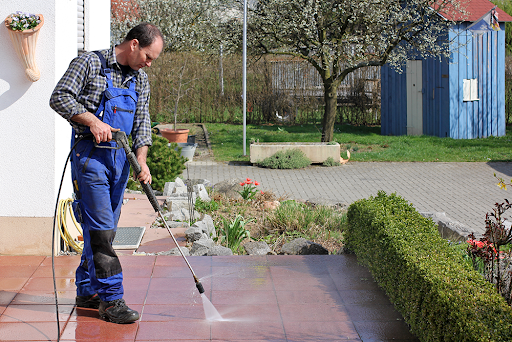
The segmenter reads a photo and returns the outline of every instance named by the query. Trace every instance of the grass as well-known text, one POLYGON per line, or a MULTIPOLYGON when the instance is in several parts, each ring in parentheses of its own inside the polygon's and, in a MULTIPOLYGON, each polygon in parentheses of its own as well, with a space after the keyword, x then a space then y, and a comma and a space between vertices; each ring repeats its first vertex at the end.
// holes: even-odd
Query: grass
MULTIPOLYGON (((381 136, 379 126, 371 127, 343 125, 336 125, 334 131, 334 140, 341 145, 342 157, 346 158, 346 150, 350 150, 351 156, 351 162, 355 161, 422 162, 467 162, 512 161, 512 127, 507 127, 506 135, 502 137, 491 137, 479 139, 461 139, 443 138, 428 136, 381 136)), ((279 125, 246 125, 246 155, 243 156, 243 125, 213 124, 206 124, 215 159, 219 161, 249 161, 250 144, 251 140, 262 142, 319 142, 321 138, 321 124, 309 124, 291 126, 279 125)))

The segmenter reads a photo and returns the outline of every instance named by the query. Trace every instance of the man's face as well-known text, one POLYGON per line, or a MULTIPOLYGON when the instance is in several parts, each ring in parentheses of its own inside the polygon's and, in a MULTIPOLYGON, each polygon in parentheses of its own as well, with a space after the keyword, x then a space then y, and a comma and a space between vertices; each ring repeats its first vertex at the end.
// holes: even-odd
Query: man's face
POLYGON ((138 70, 144 67, 149 67, 154 60, 159 56, 163 48, 163 42, 161 38, 157 37, 151 45, 141 48, 139 43, 137 39, 133 39, 131 42, 131 52, 128 59, 128 63, 130 67, 134 70, 138 70))

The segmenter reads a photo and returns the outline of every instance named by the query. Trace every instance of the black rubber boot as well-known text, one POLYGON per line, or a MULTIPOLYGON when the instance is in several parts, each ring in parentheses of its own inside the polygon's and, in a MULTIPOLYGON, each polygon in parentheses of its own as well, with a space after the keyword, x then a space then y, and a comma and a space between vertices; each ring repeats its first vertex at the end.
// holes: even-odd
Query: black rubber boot
POLYGON ((120 324, 131 323, 139 319, 139 313, 136 311, 129 308, 126 304, 124 299, 118 299, 111 301, 107 302, 101 301, 99 307, 99 315, 104 319, 111 322, 120 324))
POLYGON ((76 296, 76 298, 75 302, 77 307, 84 308, 89 308, 98 309, 100 305, 100 299, 98 295, 94 294, 95 295, 87 296, 76 296))

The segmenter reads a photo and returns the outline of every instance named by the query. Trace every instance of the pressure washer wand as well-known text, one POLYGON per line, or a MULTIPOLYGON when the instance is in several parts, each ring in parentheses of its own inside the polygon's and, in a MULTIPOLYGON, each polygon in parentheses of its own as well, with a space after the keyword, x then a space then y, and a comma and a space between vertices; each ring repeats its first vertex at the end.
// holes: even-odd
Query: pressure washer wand
MULTIPOLYGON (((162 210, 159 204, 152 188, 150 184, 148 183, 141 182, 142 187, 150 202, 154 209, 159 215, 173 240, 190 270, 194 278, 195 283, 198 290, 200 294, 204 293, 205 291, 203 286, 197 277, 183 252, 179 246, 162 213, 162 210)), ((112 132, 113 141, 114 139, 119 146, 123 148, 126 154, 127 158, 135 173, 137 176, 141 171, 141 167, 129 145, 127 137, 125 132, 122 131, 112 132)))

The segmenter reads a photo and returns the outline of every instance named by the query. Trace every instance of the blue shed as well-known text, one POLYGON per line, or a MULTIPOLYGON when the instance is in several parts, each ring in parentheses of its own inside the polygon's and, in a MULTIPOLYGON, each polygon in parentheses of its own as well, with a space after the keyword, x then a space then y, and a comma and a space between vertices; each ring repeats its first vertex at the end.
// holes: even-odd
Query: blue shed
POLYGON ((505 22, 512 21, 512 17, 499 8, 495 9, 497 14, 500 31, 493 30, 483 33, 475 33, 467 28, 491 10, 495 6, 487 0, 468 0, 467 15, 463 18, 453 18, 457 23, 444 38, 454 42, 454 50, 450 58, 437 59, 433 58, 412 60, 406 62, 405 72, 399 73, 386 64, 381 69, 381 135, 427 135, 460 139, 481 138, 491 136, 502 136, 506 134, 505 110, 505 22))

